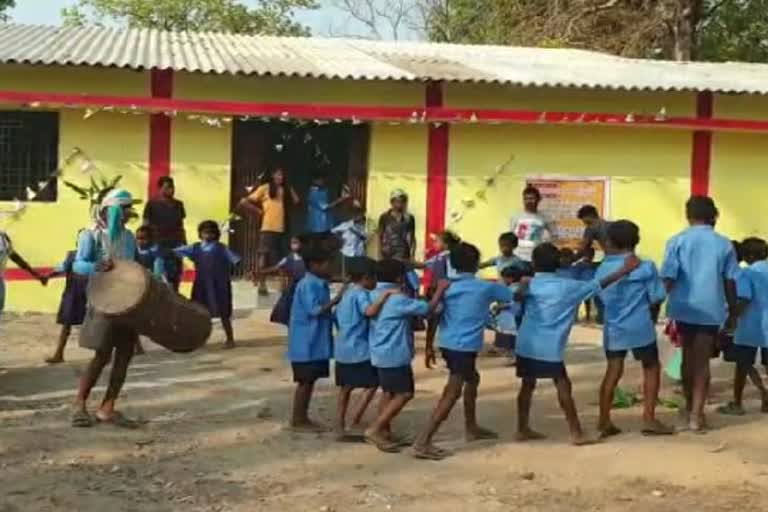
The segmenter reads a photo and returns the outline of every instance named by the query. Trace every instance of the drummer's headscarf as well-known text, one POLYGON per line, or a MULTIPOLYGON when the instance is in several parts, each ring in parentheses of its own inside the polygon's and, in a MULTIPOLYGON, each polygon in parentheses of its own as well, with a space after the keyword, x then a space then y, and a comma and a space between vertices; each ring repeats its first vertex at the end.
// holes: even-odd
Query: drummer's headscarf
POLYGON ((110 242, 114 243, 119 241, 124 228, 123 215, 123 207, 133 205, 133 197, 126 189, 114 189, 106 195, 99 206, 99 210, 102 214, 105 213, 106 229, 110 242))

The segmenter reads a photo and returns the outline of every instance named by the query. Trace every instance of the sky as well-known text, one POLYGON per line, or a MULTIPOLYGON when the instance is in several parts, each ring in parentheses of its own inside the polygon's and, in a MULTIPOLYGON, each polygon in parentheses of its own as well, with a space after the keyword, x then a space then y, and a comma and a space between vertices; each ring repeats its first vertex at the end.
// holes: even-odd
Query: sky
MULTIPOLYGON (((351 19, 344 13, 330 5, 333 0, 320 0, 321 7, 316 10, 298 12, 296 18, 311 28, 313 34, 319 36, 337 35, 342 36, 363 36, 368 35, 365 27, 351 19)), ((24 24, 56 25, 61 24, 61 9, 76 4, 78 0, 16 0, 16 7, 10 11, 12 22, 24 24)), ((245 4, 256 4, 255 0, 244 0, 245 4)), ((405 34, 405 38, 412 38, 414 34, 405 34)))

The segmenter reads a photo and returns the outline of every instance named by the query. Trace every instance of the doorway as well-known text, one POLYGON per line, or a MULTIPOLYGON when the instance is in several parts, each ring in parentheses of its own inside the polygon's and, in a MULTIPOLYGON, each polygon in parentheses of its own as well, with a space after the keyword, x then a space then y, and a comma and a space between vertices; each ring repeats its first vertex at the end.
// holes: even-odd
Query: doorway
MULTIPOLYGON (((286 214, 287 236, 303 233, 306 215, 305 199, 313 176, 317 173, 325 174, 327 184, 333 199, 339 195, 344 185, 348 186, 353 196, 364 207, 366 203, 370 128, 368 124, 336 123, 323 124, 275 121, 249 121, 236 120, 233 128, 230 208, 234 209, 241 199, 257 186, 265 182, 271 170, 281 167, 287 171, 288 177, 287 181, 296 191, 303 203, 296 207, 288 207, 286 214)), ((241 273, 256 267, 259 220, 248 216, 232 223, 229 242, 231 249, 242 257, 241 273)), ((350 212, 342 208, 335 213, 339 221, 346 220, 350 212)))

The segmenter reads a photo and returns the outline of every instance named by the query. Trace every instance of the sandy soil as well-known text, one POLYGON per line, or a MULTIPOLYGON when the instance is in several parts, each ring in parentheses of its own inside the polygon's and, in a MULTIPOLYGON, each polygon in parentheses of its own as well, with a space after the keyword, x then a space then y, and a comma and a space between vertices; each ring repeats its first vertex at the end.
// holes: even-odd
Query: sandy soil
MULTIPOLYGON (((235 323, 241 347, 233 352, 220 351, 221 333, 217 331, 208 348, 184 357, 154 347, 132 366, 122 404, 126 413, 148 420, 140 431, 128 432, 107 427, 79 430, 69 427, 68 418, 77 375, 88 355, 72 341, 65 366, 47 367, 40 362, 52 347, 58 330, 50 316, 5 316, 0 325, 0 484, 0 512, 73 511, 403 511, 638 511, 672 512, 695 506, 698 512, 766 510, 768 499, 768 418, 755 412, 741 418, 710 418, 716 429, 707 435, 681 434, 673 438, 643 438, 639 433, 639 407, 616 411, 616 421, 629 432, 601 445, 575 449, 567 445, 567 431, 550 384, 540 386, 534 406, 534 425, 552 437, 547 441, 525 445, 512 442, 517 381, 499 359, 482 358, 481 421, 501 432, 501 441, 464 445, 460 410, 456 410, 439 435, 438 442, 457 453, 440 463, 416 461, 406 454, 385 455, 364 444, 336 444, 329 435, 297 435, 284 430, 291 393, 290 373, 284 359, 285 332, 267 323, 263 311, 235 323)), ((579 327, 574 331, 569 362, 584 425, 594 430, 597 389, 603 368, 598 329, 579 327)), ((421 425, 437 397, 446 376, 445 370, 425 371, 417 359, 417 397, 400 419, 397 429, 411 433, 421 425)), ((330 422, 335 391, 328 382, 321 385, 313 407, 320 417, 330 422)), ((713 402, 728 399, 727 366, 717 368, 713 402)), ((639 370, 632 364, 623 384, 630 389, 639 386, 639 370)), ((760 409, 754 393, 747 404, 752 412, 760 409)), ((675 411, 664 410, 661 418, 673 423, 675 411)))

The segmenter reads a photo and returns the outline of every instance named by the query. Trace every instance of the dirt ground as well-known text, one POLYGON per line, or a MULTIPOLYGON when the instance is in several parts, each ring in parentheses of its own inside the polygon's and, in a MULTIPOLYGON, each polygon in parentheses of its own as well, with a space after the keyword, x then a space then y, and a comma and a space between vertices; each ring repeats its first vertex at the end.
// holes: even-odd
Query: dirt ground
MULTIPOLYGON (((77 376, 89 354, 77 347, 74 336, 64 366, 46 367, 41 360, 51 349, 58 331, 51 316, 4 316, 0 329, 0 512, 75 511, 381 511, 571 511, 672 512, 694 507, 697 512, 766 510, 768 499, 768 418, 760 414, 755 394, 749 394, 750 415, 740 418, 711 417, 715 430, 706 435, 681 434, 671 438, 643 438, 639 432, 639 406, 616 411, 616 422, 628 432, 603 444, 581 448, 571 448, 551 383, 541 385, 534 402, 534 426, 551 436, 547 441, 524 445, 513 442, 517 380, 500 359, 483 358, 479 414, 482 423, 501 432, 501 441, 466 445, 463 441, 461 411, 456 409, 436 440, 456 454, 440 463, 417 461, 406 454, 385 455, 364 444, 336 444, 330 435, 296 435, 285 430, 292 388, 284 353, 286 343, 283 329, 268 324, 262 311, 235 322, 241 347, 231 353, 220 350, 222 337, 218 330, 206 349, 183 357, 153 346, 147 355, 134 360, 122 402, 125 413, 148 421, 140 431, 124 431, 104 426, 81 430, 69 427, 68 418, 77 376)), ((583 423, 593 431, 597 414, 596 395, 604 365, 597 328, 576 327, 569 351, 569 366, 583 423)), ((426 371, 417 358, 417 396, 396 425, 399 431, 412 434, 424 421, 445 382, 446 370, 426 371)), ((329 381, 321 384, 312 408, 329 424, 334 408, 334 390, 329 381)), ((728 367, 718 365, 712 405, 728 399, 728 367)), ((631 364, 623 386, 636 389, 640 384, 638 367, 631 364)), ((675 422, 675 411, 662 410, 662 420, 675 422)), ((666 384, 664 394, 671 397, 673 386, 666 384)))

